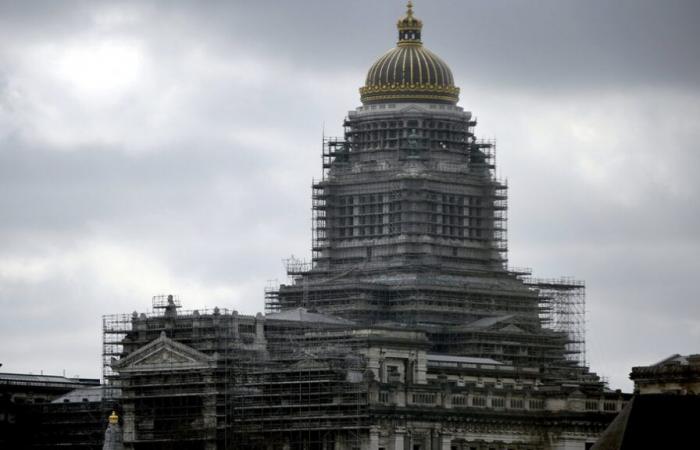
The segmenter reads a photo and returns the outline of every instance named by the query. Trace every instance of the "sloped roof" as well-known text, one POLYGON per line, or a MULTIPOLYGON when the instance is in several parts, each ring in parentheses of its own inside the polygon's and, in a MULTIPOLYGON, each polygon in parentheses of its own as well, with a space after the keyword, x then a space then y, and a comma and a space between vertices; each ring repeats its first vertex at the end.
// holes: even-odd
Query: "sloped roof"
POLYGON ((69 403, 92 402, 100 402, 102 399, 102 395, 103 391, 101 386, 75 389, 53 400, 52 403, 69 403))
POLYGON ((700 409, 700 396, 690 395, 660 394, 636 395, 618 415, 599 438, 591 450, 622 450, 692 448, 692 442, 697 442, 697 414, 700 409))
POLYGON ((293 309, 285 311, 266 315, 266 319, 274 320, 287 321, 309 322, 344 325, 351 325, 355 323, 352 321, 337 317, 314 312, 309 312, 306 308, 301 307, 293 309))
POLYGON ((678 364, 687 365, 688 363, 687 357, 679 354, 674 354, 658 362, 651 365, 651 367, 655 367, 662 366, 670 364, 678 364))
POLYGON ((42 385, 55 385, 59 384, 76 385, 92 385, 99 384, 99 379, 68 378, 63 376, 51 375, 20 374, 18 373, 0 373, 0 384, 42 385))
POLYGON ((463 329, 478 328, 483 329, 488 328, 496 324, 507 321, 513 318, 515 315, 502 315, 496 316, 485 317, 469 323, 464 325, 459 328, 463 329))
POLYGON ((459 356, 436 354, 428 354, 426 355, 428 363, 432 361, 439 362, 454 362, 458 363, 479 364, 484 364, 500 365, 504 364, 491 358, 469 357, 463 356, 459 356))

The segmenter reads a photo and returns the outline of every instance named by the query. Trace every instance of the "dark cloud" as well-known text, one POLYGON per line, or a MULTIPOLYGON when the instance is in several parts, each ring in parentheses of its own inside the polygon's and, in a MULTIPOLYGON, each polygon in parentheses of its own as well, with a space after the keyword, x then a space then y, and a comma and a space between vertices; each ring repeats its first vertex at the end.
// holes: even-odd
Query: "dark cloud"
MULTIPOLYGON (((0 309, 0 360, 8 371, 61 372, 98 376, 100 315, 146 309, 151 295, 179 292, 188 307, 227 306, 249 314, 263 309, 263 288, 268 279, 284 277, 279 259, 290 254, 307 255, 310 238, 310 181, 318 172, 320 133, 340 134, 345 113, 359 103, 357 90, 370 63, 395 42, 395 22, 405 2, 308 2, 154 2, 0 2, 0 309)), ((700 116, 698 3, 691 1, 624 1, 468 2, 417 2, 416 12, 425 22, 424 42, 450 64, 462 89, 462 105, 478 114, 480 136, 498 139, 500 174, 510 180, 510 255, 513 265, 534 267, 536 276, 574 275, 587 281, 589 358, 595 370, 611 377, 612 385, 630 388, 625 376, 632 365, 649 363, 675 352, 697 352, 700 331, 694 282, 700 241, 698 126, 700 116)))

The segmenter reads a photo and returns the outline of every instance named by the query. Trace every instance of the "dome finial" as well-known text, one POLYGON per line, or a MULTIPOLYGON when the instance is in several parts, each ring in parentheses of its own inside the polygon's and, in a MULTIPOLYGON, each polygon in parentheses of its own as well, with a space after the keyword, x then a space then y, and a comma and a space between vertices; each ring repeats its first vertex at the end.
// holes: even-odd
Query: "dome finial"
POLYGON ((406 6, 407 9, 405 15, 398 20, 397 27, 399 31, 399 44, 421 44, 421 36, 422 22, 418 19, 414 17, 413 8, 413 2, 409 0, 406 6))

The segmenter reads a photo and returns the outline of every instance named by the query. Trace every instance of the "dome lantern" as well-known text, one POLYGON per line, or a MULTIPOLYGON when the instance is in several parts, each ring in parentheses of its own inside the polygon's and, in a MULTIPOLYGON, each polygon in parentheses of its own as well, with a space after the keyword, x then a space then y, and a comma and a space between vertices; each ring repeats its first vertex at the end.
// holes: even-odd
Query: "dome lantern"
POLYGON ((421 39, 422 21, 414 17, 413 12, 413 3, 409 0, 407 7, 407 11, 405 15, 399 19, 397 26, 399 33, 399 45, 414 43, 420 43, 421 39))

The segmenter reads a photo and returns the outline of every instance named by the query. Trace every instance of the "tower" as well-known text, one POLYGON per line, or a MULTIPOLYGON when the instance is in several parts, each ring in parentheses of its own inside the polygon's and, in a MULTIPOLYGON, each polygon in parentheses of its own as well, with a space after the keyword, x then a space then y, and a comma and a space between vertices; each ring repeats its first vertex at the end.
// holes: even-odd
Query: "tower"
POLYGON ((548 283, 546 290, 507 268, 506 212, 507 208, 507 185, 495 177, 495 144, 477 139, 475 134, 476 120, 458 104, 460 93, 448 64, 423 45, 423 23, 414 14, 411 1, 397 24, 398 38, 396 46, 378 58, 370 68, 360 94, 362 105, 350 112, 344 122, 344 137, 323 139, 323 179, 313 184, 313 218, 312 261, 310 265, 291 264, 288 268, 291 282, 267 294, 268 313, 302 307, 349 319, 364 325, 408 326, 427 332, 434 351, 462 356, 486 357, 512 364, 574 370, 578 378, 583 345, 572 345, 572 333, 545 327, 547 316, 576 294, 582 298, 582 283, 548 283))

